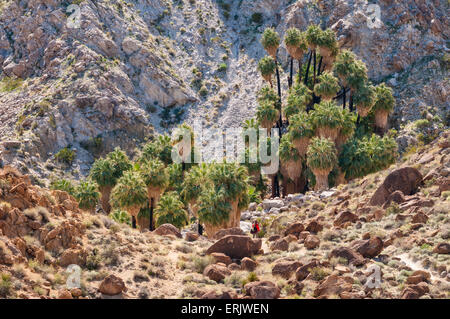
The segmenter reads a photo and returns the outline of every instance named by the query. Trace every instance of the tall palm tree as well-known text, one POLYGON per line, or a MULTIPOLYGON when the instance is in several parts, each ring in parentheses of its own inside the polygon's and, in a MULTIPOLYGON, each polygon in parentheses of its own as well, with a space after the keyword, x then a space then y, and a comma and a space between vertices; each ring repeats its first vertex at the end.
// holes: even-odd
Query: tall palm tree
POLYGON ((339 133, 335 141, 336 149, 337 147, 338 152, 341 152, 342 148, 342 147, 347 141, 349 139, 353 136, 355 129, 356 116, 348 110, 344 109, 343 111, 342 109, 342 119, 343 117, 342 123, 340 127, 339 133))
POLYGON ((164 164, 168 165, 172 163, 172 141, 170 136, 166 135, 159 135, 156 139, 147 144, 143 147, 141 157, 140 155, 139 162, 142 163, 154 159, 158 159, 164 163, 164 164))
POLYGON ((353 73, 353 67, 356 62, 356 57, 352 51, 346 50, 342 50, 337 56, 335 62, 333 66, 333 70, 334 72, 340 80, 343 90, 342 99, 343 97, 343 109, 346 105, 346 90, 348 86, 348 81, 347 83, 348 77, 353 73))
MULTIPOLYGON (((322 63, 324 70, 331 70, 334 61, 337 55, 339 50, 335 32, 331 29, 327 29, 322 32, 320 37, 319 44, 319 52, 323 61, 322 63)), ((319 75, 321 72, 320 67, 319 69, 319 75)))
POLYGON ((333 102, 328 102, 324 101, 319 104, 315 104, 315 109, 311 113, 311 122, 315 130, 317 136, 324 138, 328 138, 335 141, 343 124, 344 120, 342 114, 342 110, 333 102))
MULTIPOLYGON (((323 32, 319 26, 315 25, 310 25, 306 31, 306 39, 312 55, 313 57, 313 86, 315 85, 316 81, 316 63, 317 65, 316 50, 317 48, 320 44, 322 33, 323 32)), ((309 72, 309 70, 307 70, 307 75, 309 72)))
POLYGON ((312 100, 312 92, 302 83, 297 83, 289 90, 289 94, 287 98, 286 105, 283 111, 284 111, 285 118, 289 120, 291 116, 300 112, 306 110, 307 106, 312 100))
POLYGON ((132 166, 131 162, 125 153, 120 148, 116 148, 113 152, 109 153, 105 159, 99 159, 95 161, 90 171, 90 177, 98 184, 101 195, 101 204, 105 213, 109 213, 111 209, 109 201, 111 192, 117 181, 121 177, 125 171, 130 170, 132 166))
POLYGON ((208 178, 209 171, 209 167, 206 163, 202 163, 197 166, 192 167, 185 175, 182 184, 181 198, 188 204, 190 209, 195 217, 198 217, 198 199, 202 190, 205 185, 210 185, 208 178))
POLYGON ((294 115, 290 118, 289 132, 289 136, 294 146, 298 152, 301 157, 305 157, 310 140, 314 135, 314 129, 309 117, 306 112, 301 112, 294 115))
POLYGON ((307 164, 315 176, 316 181, 315 190, 323 190, 328 189, 328 176, 331 171, 337 164, 337 158, 335 145, 332 140, 325 138, 316 137, 312 139, 307 152, 307 164))
POLYGON ((269 84, 271 88, 273 87, 272 80, 272 76, 275 72, 276 66, 274 59, 270 56, 265 56, 259 61, 258 65, 258 69, 261 74, 261 75, 269 84))
POLYGON ((147 187, 148 200, 150 201, 150 213, 152 214, 154 209, 158 203, 159 199, 161 195, 169 184, 169 177, 166 169, 163 162, 158 159, 154 159, 144 163, 140 168, 141 175, 145 184, 147 187))
POLYGON ((322 98, 322 100, 327 101, 331 101, 333 97, 335 97, 340 88, 338 81, 338 79, 331 74, 332 73, 326 71, 318 77, 318 82, 314 87, 314 93, 322 98))
POLYGON ((375 124, 381 135, 383 135, 386 130, 387 126, 387 122, 389 113, 393 110, 395 104, 395 100, 393 96, 393 92, 391 88, 387 86, 383 83, 382 83, 375 88, 376 95, 376 99, 375 103, 372 108, 374 112, 375 116, 375 124))
POLYGON ((279 111, 275 109, 271 103, 267 102, 263 102, 263 103, 259 105, 257 109, 256 114, 257 119, 261 126, 267 130, 267 131, 269 135, 274 124, 277 120, 279 115, 279 111))
POLYGON ((97 189, 98 185, 90 180, 85 180, 80 183, 75 189, 75 198, 78 202, 81 209, 89 211, 91 213, 95 213, 95 209, 99 199, 100 195, 97 189))
POLYGON ((354 93, 353 97, 353 101, 356 107, 358 114, 362 118, 367 116, 372 108, 376 101, 376 95, 375 88, 372 84, 365 83, 354 93))
POLYGON ((112 191, 110 203, 113 207, 126 210, 132 218, 132 224, 134 229, 136 226, 136 219, 142 207, 145 207, 148 201, 146 185, 141 175, 138 171, 126 171, 121 178, 120 177, 112 191))
POLYGON ((157 206, 155 211, 156 225, 158 227, 163 224, 171 224, 180 229, 184 226, 188 224, 188 216, 183 203, 176 192, 168 192, 161 196, 160 200, 157 206))
POLYGON ((302 169, 302 163, 301 158, 298 151, 294 146, 288 133, 281 138, 281 142, 279 148, 279 157, 281 161, 282 167, 282 174, 290 179, 295 182, 297 178, 301 177, 302 169))
MULTIPOLYGON (((290 61, 290 74, 288 84, 289 88, 291 88, 293 81, 293 60, 300 60, 302 57, 304 52, 299 49, 302 42, 302 35, 301 31, 294 27, 293 28, 289 28, 286 32, 284 39, 285 44, 288 52, 291 58, 290 61)), ((299 67, 299 73, 301 70, 299 67)))

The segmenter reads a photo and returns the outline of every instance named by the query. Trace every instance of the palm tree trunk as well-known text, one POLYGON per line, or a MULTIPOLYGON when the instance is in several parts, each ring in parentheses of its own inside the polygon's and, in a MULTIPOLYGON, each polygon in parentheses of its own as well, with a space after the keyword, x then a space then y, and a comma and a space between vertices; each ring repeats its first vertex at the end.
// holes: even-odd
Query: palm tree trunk
POLYGON ((136 219, 133 215, 132 217, 132 228, 135 229, 136 229, 136 219))
POLYGON ((352 91, 350 91, 349 100, 349 108, 350 112, 353 112, 354 111, 353 104, 353 95, 352 91))
POLYGON ((316 82, 316 50, 314 50, 313 55, 314 53, 314 57, 313 72, 313 89, 316 82))
POLYGON ((319 77, 322 72, 322 69, 321 71, 323 57, 321 57, 319 61, 318 68, 318 74, 317 74, 319 77))
POLYGON ((280 128, 280 132, 281 132, 282 122, 282 117, 281 100, 281 84, 279 70, 278 66, 278 62, 279 61, 275 60, 276 67, 276 71, 277 83, 278 93, 280 105, 280 109, 279 122, 278 127, 280 128))
POLYGON ((306 72, 304 80, 304 84, 307 85, 309 73, 311 62, 312 56, 312 52, 311 50, 309 55, 307 67, 306 69, 306 72))
POLYGON ((300 58, 298 61, 299 68, 298 71, 298 81, 299 85, 301 83, 302 67, 302 61, 300 58))
POLYGON ((343 109, 345 109, 346 103, 346 89, 347 88, 343 87, 343 109))
POLYGON ((289 89, 292 87, 293 81, 293 59, 291 56, 290 61, 290 74, 288 83, 289 89))
POLYGON ((154 200, 152 197, 150 203, 149 217, 150 221, 149 226, 149 230, 152 231, 153 231, 153 218, 154 204, 154 200))

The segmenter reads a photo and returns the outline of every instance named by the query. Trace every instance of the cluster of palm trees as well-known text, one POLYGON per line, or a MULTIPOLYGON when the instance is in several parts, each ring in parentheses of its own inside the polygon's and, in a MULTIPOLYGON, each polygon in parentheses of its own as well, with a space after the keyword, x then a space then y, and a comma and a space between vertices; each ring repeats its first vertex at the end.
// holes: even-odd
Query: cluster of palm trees
POLYGON ((192 136, 190 158, 178 148, 178 154, 183 159, 181 163, 173 162, 172 153, 180 139, 163 135, 159 136, 155 140, 146 144, 136 157, 135 162, 131 161, 123 151, 118 148, 103 158, 97 159, 92 166, 89 177, 75 188, 74 195, 79 202, 80 208, 94 212, 97 204, 100 203, 104 212, 123 222, 129 221, 123 214, 124 210, 130 216, 132 227, 151 230, 165 223, 169 223, 181 228, 193 220, 197 220, 204 225, 208 236, 214 236, 215 232, 223 228, 239 227, 241 209, 248 207, 250 185, 247 167, 234 163, 209 163, 193 164, 195 148, 192 129, 184 123, 181 128, 190 130, 192 136))
POLYGON ((258 69, 264 79, 269 85, 262 88, 258 95, 258 106, 256 116, 258 124, 269 131, 273 128, 279 128, 280 142, 279 156, 281 166, 280 173, 272 176, 272 196, 280 196, 280 186, 277 180, 282 179, 284 194, 295 192, 302 192, 314 185, 316 190, 322 190, 329 187, 329 180, 335 185, 349 179, 381 169, 391 164, 395 160, 396 152, 395 143, 390 137, 382 137, 386 131, 388 116, 395 104, 391 89, 383 83, 375 86, 368 80, 366 65, 349 50, 340 50, 334 33, 331 29, 323 30, 318 26, 312 24, 303 32, 294 27, 285 31, 284 41, 290 60, 287 96, 282 99, 279 63, 276 54, 281 43, 280 35, 272 28, 266 29, 262 35, 261 42, 268 55, 259 60, 258 69), (361 159, 366 169, 356 168, 358 164, 349 162, 348 158, 361 159), (298 61, 297 75, 294 74, 294 61, 298 61), (272 79, 275 74, 277 85, 275 92, 272 79), (381 136, 372 135, 374 131, 381 136), (307 61, 304 65, 305 54, 307 61), (372 152, 377 148, 377 153, 372 152))

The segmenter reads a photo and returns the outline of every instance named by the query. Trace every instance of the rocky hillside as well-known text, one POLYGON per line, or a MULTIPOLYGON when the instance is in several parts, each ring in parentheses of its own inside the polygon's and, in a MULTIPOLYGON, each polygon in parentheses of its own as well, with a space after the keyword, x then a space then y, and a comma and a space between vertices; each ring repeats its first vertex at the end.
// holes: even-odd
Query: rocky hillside
MULTIPOLYGON (((449 65, 448 40, 449 35, 448 2, 436 0, 408 1, 384 0, 379 2, 379 20, 375 19, 367 1, 352 0, 290 1, 249 0, 231 1, 196 0, 74 1, 48 0, 14 1, 2 0, 0 4, 0 140, 3 161, 30 175, 32 180, 43 184, 53 177, 68 174, 75 178, 85 175, 95 158, 108 152, 118 145, 132 154, 138 145, 155 134, 168 130, 179 122, 199 120, 207 127, 226 128, 240 126, 243 120, 252 117, 255 111, 255 93, 263 84, 256 71, 256 62, 264 54, 258 39, 265 27, 273 25, 281 35, 292 25, 304 30, 308 24, 319 23, 336 31, 341 47, 351 49, 367 64, 370 77, 376 83, 383 80, 393 87, 397 103, 391 125, 401 132, 407 121, 427 118, 448 126, 449 102, 448 69, 449 65), (55 156, 64 148, 70 149, 69 166, 55 165, 55 156)), ((281 48, 282 80, 286 83, 288 65, 286 48, 281 48)), ((414 142, 415 137, 401 133, 399 142, 407 146, 414 142)))
POLYGON ((450 218, 450 134, 448 130, 427 147, 408 154, 399 162, 386 170, 321 193, 294 194, 282 199, 264 200, 261 204, 252 203, 242 215, 241 228, 221 230, 214 239, 200 236, 190 227, 180 231, 168 223, 153 232, 140 232, 100 214, 90 214, 79 209, 75 200, 65 192, 48 190, 32 184, 29 177, 8 166, 0 171, 0 298, 309 298, 450 298, 450 218), (262 229, 257 240, 247 237, 249 222, 256 219, 260 221, 262 229))

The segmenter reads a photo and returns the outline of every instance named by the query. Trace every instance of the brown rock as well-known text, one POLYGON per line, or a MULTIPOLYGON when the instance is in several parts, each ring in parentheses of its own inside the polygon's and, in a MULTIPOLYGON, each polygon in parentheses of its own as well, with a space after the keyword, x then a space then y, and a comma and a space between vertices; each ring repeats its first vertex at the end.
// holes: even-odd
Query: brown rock
POLYGON ((276 241, 277 240, 281 238, 281 236, 279 235, 273 235, 269 237, 268 240, 270 242, 276 241))
POLYGON ((334 221, 334 226, 340 226, 347 222, 351 222, 352 223, 358 220, 358 219, 357 215, 354 214, 347 210, 342 212, 337 215, 334 221))
POLYGON ((242 270, 250 271, 254 271, 256 268, 258 264, 257 262, 247 257, 244 257, 241 261, 241 266, 242 270))
POLYGON ((364 257, 368 258, 372 258, 378 256, 376 255, 380 254, 383 249, 383 240, 379 237, 371 237, 370 239, 366 240, 358 241, 356 242, 352 245, 354 249, 364 257))
POLYGON ((296 280, 298 281, 302 281, 307 278, 312 268, 314 268, 318 266, 318 262, 315 260, 312 261, 296 269, 295 274, 296 280))
POLYGON ((365 262, 364 257, 359 253, 354 250, 354 249, 346 247, 340 247, 335 249, 331 252, 330 257, 339 257, 347 259, 349 263, 354 265, 357 266, 363 265, 365 262))
POLYGON ((316 234, 321 231, 323 230, 323 225, 321 224, 317 221, 313 220, 307 225, 306 230, 307 231, 311 233, 316 234))
POLYGON ((317 297, 326 297, 334 295, 338 295, 343 292, 349 292, 352 290, 352 286, 354 282, 353 278, 345 276, 331 275, 325 279, 321 281, 319 285, 315 289, 313 294, 317 297))
POLYGON ((185 240, 189 242, 193 242, 197 240, 198 240, 198 239, 200 235, 198 233, 192 232, 187 232, 185 235, 185 240))
POLYGON ((211 255, 215 260, 216 263, 220 262, 221 263, 228 265, 232 263, 232 261, 230 257, 222 253, 212 253, 211 255))
POLYGON ((203 273, 204 276, 206 276, 212 280, 217 281, 215 282, 220 282, 224 279, 231 274, 231 272, 227 267, 216 264, 211 264, 213 265, 208 265, 205 269, 203 273))
POLYGON ((281 262, 276 263, 272 269, 272 275, 277 276, 275 275, 280 276, 286 279, 290 278, 293 272, 295 272, 298 268, 302 266, 302 263, 298 261, 283 261, 281 262))
POLYGON ((70 292, 73 297, 76 298, 77 298, 82 296, 82 290, 79 288, 72 288, 70 292))
POLYGON ((312 250, 310 249, 314 249, 318 247, 319 247, 320 243, 320 238, 315 235, 310 235, 305 239, 304 244, 306 248, 312 250))
POLYGON ((215 239, 220 239, 226 236, 231 235, 246 235, 242 229, 238 227, 236 227, 232 228, 222 229, 215 233, 214 238, 215 239))
POLYGON ((274 251, 275 250, 287 251, 289 247, 289 243, 286 238, 281 238, 273 243, 270 248, 274 251))
POLYGON ((430 280, 431 276, 430 272, 419 270, 417 271, 416 271, 409 276, 406 281, 407 284, 417 284, 421 282, 427 282, 430 280))
POLYGON ((442 254, 450 254, 450 244, 448 243, 438 243, 433 250, 433 253, 442 254))
POLYGON ((237 299, 237 296, 235 292, 231 291, 227 291, 219 292, 213 290, 206 293, 201 296, 201 299, 222 299, 224 300, 237 299))
POLYGON ((291 234, 297 237, 298 238, 300 233, 304 230, 304 228, 303 224, 299 222, 294 222, 296 223, 293 223, 288 226, 287 227, 284 233, 284 236, 287 236, 291 234))
POLYGON ((232 271, 241 270, 241 266, 239 266, 239 265, 235 263, 230 263, 232 264, 228 265, 228 269, 232 271))
POLYGON ((255 254, 261 249, 262 243, 261 239, 253 239, 248 236, 234 235, 227 235, 219 240, 209 247, 206 253, 211 254, 215 252, 223 253, 233 259, 241 259, 245 257, 250 257, 255 254))
POLYGON ((412 195, 420 184, 422 180, 422 176, 420 172, 416 169, 412 167, 405 167, 396 170, 389 174, 385 179, 383 183, 377 190, 372 197, 370 201, 370 205, 375 206, 382 206, 387 200, 391 194, 398 190, 402 192, 405 195, 412 195))
POLYGON ((76 248, 78 249, 68 249, 64 251, 61 255, 58 260, 59 265, 63 267, 66 267, 72 264, 75 264, 80 266, 84 266, 86 262, 87 255, 86 251, 80 248, 76 248))
POLYGON ((426 223, 428 221, 428 217, 425 213, 421 212, 418 212, 417 214, 412 217, 412 223, 426 223))
POLYGON ((275 299, 279 298, 280 294, 280 289, 273 283, 269 281, 255 281, 257 282, 252 282, 245 285, 244 288, 248 296, 251 296, 252 299, 275 299))
POLYGON ((66 289, 62 289, 58 291, 58 299, 73 299, 71 292, 66 289))
POLYGON ((100 285, 99 290, 103 294, 111 296, 120 294, 121 293, 126 290, 125 284, 124 283, 122 279, 114 275, 108 275, 102 282, 100 285))
POLYGON ((164 236, 172 235, 179 238, 182 238, 182 236, 178 228, 171 224, 164 224, 160 226, 155 230, 152 232, 157 235, 164 236))

